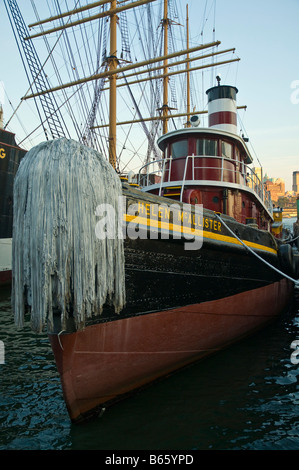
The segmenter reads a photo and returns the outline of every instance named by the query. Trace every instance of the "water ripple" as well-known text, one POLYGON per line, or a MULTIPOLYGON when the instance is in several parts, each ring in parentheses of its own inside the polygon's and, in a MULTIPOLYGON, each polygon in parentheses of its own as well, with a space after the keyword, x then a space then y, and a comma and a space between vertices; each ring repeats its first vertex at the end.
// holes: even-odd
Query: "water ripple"
POLYGON ((93 421, 83 426, 75 426, 70 423, 63 398, 59 377, 47 336, 32 334, 28 318, 23 331, 17 331, 13 322, 9 294, 0 298, 0 339, 5 345, 5 364, 0 364, 0 450, 97 449, 141 449, 145 450, 176 449, 215 450, 219 449, 270 450, 280 450, 299 449, 299 394, 298 383, 299 367, 290 361, 290 343, 298 337, 299 314, 294 311, 263 331, 198 364, 176 374, 106 411, 101 419, 93 421))

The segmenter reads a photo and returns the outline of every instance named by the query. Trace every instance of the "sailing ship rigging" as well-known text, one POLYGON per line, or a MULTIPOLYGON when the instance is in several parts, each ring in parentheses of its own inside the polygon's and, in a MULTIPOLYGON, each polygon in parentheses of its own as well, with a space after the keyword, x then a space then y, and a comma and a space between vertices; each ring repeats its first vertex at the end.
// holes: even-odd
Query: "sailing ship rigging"
POLYGON ((190 87, 191 73, 201 72, 238 61, 234 48, 223 50, 219 48, 220 42, 215 40, 189 48, 188 14, 184 13, 187 32, 180 19, 176 0, 120 2, 101 1, 90 3, 74 2, 74 8, 63 12, 61 2, 53 1, 51 5, 51 15, 42 20, 33 1, 32 5, 37 20, 26 26, 21 12, 15 0, 6 0, 5 4, 17 39, 31 89, 22 99, 34 98, 46 138, 71 137, 100 151, 119 172, 127 171, 155 159, 161 159, 161 154, 155 143, 160 134, 190 122, 190 108, 193 114, 206 114, 205 106, 196 93, 196 86, 190 87), (139 146, 134 149, 136 124, 141 129, 145 139, 138 138, 139 146), (109 104, 107 96, 108 90, 113 98, 114 102, 109 104), (39 57, 46 57, 43 64, 39 57), (118 117, 107 120, 110 115, 118 117), (41 41, 45 49, 41 52, 41 41), (55 92, 45 92, 54 88, 55 92), (132 28, 133 21, 137 29, 132 28), (110 26, 107 18, 111 18, 110 26), (118 102, 116 109, 116 95, 118 102))

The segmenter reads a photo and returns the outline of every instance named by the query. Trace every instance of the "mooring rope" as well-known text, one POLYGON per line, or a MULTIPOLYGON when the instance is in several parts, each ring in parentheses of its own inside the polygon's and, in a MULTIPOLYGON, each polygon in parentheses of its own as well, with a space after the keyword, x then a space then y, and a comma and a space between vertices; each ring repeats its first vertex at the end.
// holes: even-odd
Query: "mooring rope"
POLYGON ((260 256, 253 250, 242 241, 230 228, 216 212, 215 215, 218 219, 224 226, 241 244, 250 252, 259 259, 265 264, 277 272, 284 277, 285 277, 294 283, 297 288, 299 285, 299 280, 296 280, 281 271, 270 263, 265 260, 260 256))

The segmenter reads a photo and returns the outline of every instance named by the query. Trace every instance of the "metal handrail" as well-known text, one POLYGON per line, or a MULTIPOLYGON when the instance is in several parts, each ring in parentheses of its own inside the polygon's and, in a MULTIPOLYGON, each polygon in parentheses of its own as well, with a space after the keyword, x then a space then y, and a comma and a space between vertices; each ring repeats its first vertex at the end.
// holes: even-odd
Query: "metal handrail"
MULTIPOLYGON (((191 171, 193 180, 195 180, 195 169, 208 170, 221 170, 221 177, 219 181, 225 183, 224 177, 224 161, 226 161, 234 164, 234 169, 225 168, 225 171, 231 172, 242 177, 244 181, 244 184, 238 183, 245 188, 249 188, 253 190, 264 203, 268 209, 272 212, 273 207, 272 204, 270 192, 266 191, 258 175, 248 166, 242 162, 224 157, 205 155, 200 156, 196 155, 188 156, 185 159, 183 178, 181 181, 181 186, 180 201, 182 201, 183 192, 185 188, 186 180, 186 175, 190 158, 192 163, 191 171), (202 159, 204 158, 211 158, 221 160, 221 167, 219 168, 207 166, 199 166, 195 165, 195 159, 202 159), (241 164, 241 170, 236 168, 241 164)), ((167 157, 146 164, 140 168, 138 176, 138 183, 142 186, 149 186, 150 184, 149 178, 152 175, 160 174, 159 195, 161 195, 163 187, 170 183, 176 183, 170 180, 172 165, 172 161, 178 160, 171 157, 167 157), (163 167, 150 172, 149 169, 151 165, 158 164, 161 162, 163 167), (146 177, 146 184, 144 184, 144 177, 146 177), (141 172, 146 169, 146 174, 141 172), (167 169, 166 167, 167 161, 169 164, 167 169), (169 176, 166 178, 167 171, 169 176)))

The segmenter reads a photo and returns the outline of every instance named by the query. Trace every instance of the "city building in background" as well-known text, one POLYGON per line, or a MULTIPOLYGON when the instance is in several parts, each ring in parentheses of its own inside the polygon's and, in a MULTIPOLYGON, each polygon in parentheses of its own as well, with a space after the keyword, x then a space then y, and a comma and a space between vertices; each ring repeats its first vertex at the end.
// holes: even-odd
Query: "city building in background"
POLYGON ((283 218, 296 217, 297 211, 297 197, 299 193, 299 171, 293 171, 293 182, 291 191, 285 191, 285 181, 280 178, 270 177, 266 174, 263 176, 262 172, 258 172, 259 168, 255 168, 255 172, 263 182, 265 189, 270 192, 272 201, 273 201, 273 206, 276 212, 282 209, 283 213, 283 218))
POLYGON ((266 180, 265 185, 266 191, 270 191, 272 200, 276 203, 280 197, 284 197, 285 195, 285 183, 283 179, 279 178, 270 179, 266 180))
POLYGON ((299 192, 299 171, 294 171, 293 174, 293 182, 292 189, 297 195, 299 192))

